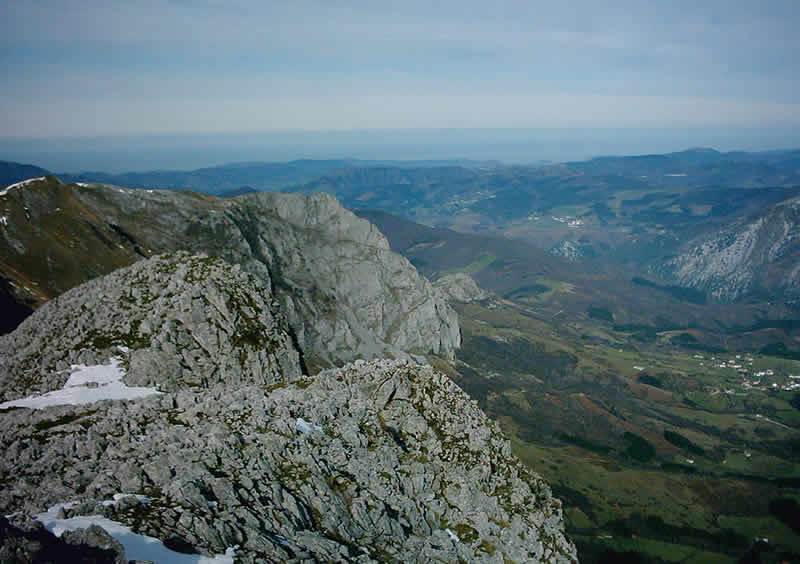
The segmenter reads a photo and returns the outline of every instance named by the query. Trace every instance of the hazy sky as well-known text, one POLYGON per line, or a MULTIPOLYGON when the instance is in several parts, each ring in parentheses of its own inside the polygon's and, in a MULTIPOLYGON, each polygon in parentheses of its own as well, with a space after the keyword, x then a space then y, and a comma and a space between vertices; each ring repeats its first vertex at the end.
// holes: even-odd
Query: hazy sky
POLYGON ((35 137, 151 133, 393 129, 410 128, 759 127, 800 126, 800 7, 796 1, 679 0, 659 2, 569 1, 372 1, 103 0, 6 0, 0 8, 0 59, 5 73, 0 96, 0 135, 35 137))

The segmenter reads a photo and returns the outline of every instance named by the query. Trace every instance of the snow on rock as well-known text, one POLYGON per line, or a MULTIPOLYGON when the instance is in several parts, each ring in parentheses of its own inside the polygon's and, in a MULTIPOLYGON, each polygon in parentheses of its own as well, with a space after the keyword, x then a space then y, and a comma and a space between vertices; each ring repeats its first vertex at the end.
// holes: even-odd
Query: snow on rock
POLYGON ((42 523, 47 530, 59 537, 66 531, 71 531, 87 528, 93 525, 97 525, 122 544, 125 550, 125 557, 130 560, 141 560, 157 562, 161 564, 233 564, 236 547, 228 548, 224 555, 207 556, 196 554, 184 554, 168 549, 160 540, 144 535, 134 533, 132 529, 120 523, 98 515, 82 516, 67 518, 59 518, 59 513, 62 508, 68 508, 70 504, 59 504, 53 506, 45 512, 35 515, 35 519, 42 523))
POLYGON ((8 186, 4 189, 0 191, 0 196, 7 195, 11 189, 20 188, 34 182, 39 181, 45 180, 45 177, 38 177, 36 178, 28 179, 8 186))
POLYGON ((142 504, 148 504, 150 500, 149 496, 144 495, 140 494, 134 494, 118 493, 113 495, 113 500, 106 500, 101 503, 105 506, 116 506, 118 502, 124 499, 130 498, 134 498, 142 504))
POLYGON ((40 409, 60 405, 82 405, 104 400, 131 400, 162 393, 151 387, 129 387, 122 382, 125 371, 120 365, 122 359, 118 357, 111 357, 110 364, 93 366, 79 365, 72 365, 72 373, 62 389, 42 394, 5 402, 0 405, 0 409, 5 409, 13 407, 22 407, 34 409, 40 409))
POLYGON ((296 428, 298 432, 305 434, 311 433, 313 431, 322 431, 322 427, 318 425, 310 423, 302 418, 297 418, 296 423, 296 428))

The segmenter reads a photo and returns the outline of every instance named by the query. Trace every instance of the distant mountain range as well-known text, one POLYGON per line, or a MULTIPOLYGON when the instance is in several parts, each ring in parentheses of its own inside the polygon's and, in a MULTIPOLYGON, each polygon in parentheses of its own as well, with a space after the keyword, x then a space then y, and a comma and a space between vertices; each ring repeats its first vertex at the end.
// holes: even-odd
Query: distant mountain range
MULTIPOLYGON (((188 171, 160 171, 113 174, 98 172, 58 175, 63 182, 100 183, 147 189, 189 189, 228 198, 265 190, 307 194, 330 193, 347 208, 383 211, 431 227, 442 227, 461 232, 519 240, 574 262, 593 260, 597 264, 624 266, 636 275, 662 278, 663 283, 684 285, 709 294, 711 300, 730 301, 746 299, 777 300, 794 285, 795 246, 784 244, 782 254, 758 265, 759 272, 731 291, 726 280, 734 280, 734 272, 756 268, 735 263, 722 268, 730 274, 720 279, 713 258, 698 260, 684 258, 715 237, 739 237, 735 231, 757 216, 769 217, 773 207, 800 195, 800 150, 757 152, 720 152, 703 147, 668 154, 600 157, 586 161, 537 166, 506 166, 493 161, 403 161, 299 160, 286 163, 237 163, 188 171), (769 267, 779 259, 781 268, 769 267)), ((45 169, 16 163, 0 163, 0 179, 6 184, 49 173, 45 169)))
POLYGON ((26 164, 22 164, 14 162, 0 161, 0 184, 3 187, 28 179, 47 175, 52 173, 44 169, 36 166, 26 164))
POLYGON ((6 186, 26 179, 52 174, 67 182, 104 183, 123 187, 178 190, 191 190, 228 197, 248 188, 253 191, 279 191, 286 187, 306 183, 331 172, 344 169, 381 167, 396 167, 408 169, 440 167, 493 168, 501 165, 497 161, 443 160, 419 161, 366 161, 351 159, 323 160, 302 159, 284 163, 256 162, 242 162, 191 170, 159 170, 113 174, 100 171, 87 171, 79 173, 56 173, 39 167, 0 160, 0 185, 6 186))
POLYGON ((289 186, 307 183, 319 177, 337 170, 379 167, 397 167, 410 169, 446 166, 473 168, 492 168, 500 164, 495 162, 481 162, 465 160, 441 161, 364 161, 351 159, 325 160, 302 159, 284 163, 252 162, 235 163, 187 171, 171 170, 109 174, 102 172, 84 172, 77 174, 56 174, 59 178, 71 182, 98 182, 133 188, 178 189, 188 189, 217 195, 247 186, 259 191, 278 191, 289 186))
MULTIPOLYGON (((496 161, 477 161, 464 159, 403 161, 342 159, 323 160, 303 159, 283 163, 265 162, 243 162, 190 170, 160 170, 114 174, 98 171, 87 171, 79 173, 54 173, 66 182, 98 182, 133 188, 186 189, 216 194, 249 186, 256 190, 279 190, 289 187, 297 187, 316 181, 313 185, 303 188, 310 191, 324 182, 321 177, 329 176, 328 182, 341 182, 340 176, 349 177, 351 186, 354 179, 352 169, 402 170, 423 169, 442 169, 441 174, 452 174, 452 169, 459 168, 485 175, 501 170, 506 174, 510 171, 540 170, 544 176, 618 176, 643 180, 645 184, 669 186, 705 185, 747 187, 792 185, 800 182, 800 150, 757 152, 736 151, 722 153, 710 148, 695 148, 684 151, 659 155, 615 156, 599 157, 585 161, 554 164, 543 162, 535 166, 508 166, 496 161)), ((0 182, 5 185, 52 172, 39 167, 0 161, 0 182)))
POLYGON ((645 178, 652 182, 675 186, 706 185, 747 187, 791 185, 800 182, 800 150, 775 151, 750 153, 741 151, 721 152, 708 148, 695 148, 684 151, 660 155, 649 155, 617 157, 613 156, 595 158, 588 161, 565 163, 567 169, 591 175, 618 175, 645 178))

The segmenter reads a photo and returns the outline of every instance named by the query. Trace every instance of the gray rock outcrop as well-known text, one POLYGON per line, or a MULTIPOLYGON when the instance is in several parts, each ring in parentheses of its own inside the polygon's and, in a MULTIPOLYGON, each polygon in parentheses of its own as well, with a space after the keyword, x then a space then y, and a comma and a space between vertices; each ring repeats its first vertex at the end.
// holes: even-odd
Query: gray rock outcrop
MULTIPOLYGON (((95 363, 112 353, 124 356, 125 383, 155 385, 163 393, 144 398, 32 409, 0 410, 0 514, 35 515, 56 504, 73 502, 61 510, 62 516, 101 515, 168 544, 206 554, 221 554, 236 545, 235 562, 575 562, 575 548, 565 537, 561 506, 544 482, 511 455, 509 443, 479 409, 451 380, 427 367, 400 360, 359 361, 310 376, 302 374, 277 303, 258 279, 217 259, 179 254, 147 260, 79 287, 41 308, 13 333, 0 339, 4 386, 14 391, 5 397, 52 390, 65 384, 69 362, 95 363), (143 494, 148 498, 124 497, 119 494, 143 494)), ((96 530, 71 536, 74 542, 113 548, 96 530)))
POLYGON ((0 399, 10 399, 35 392, 47 392, 63 387, 71 364, 101 364, 120 346, 128 348, 126 384, 134 386, 158 386, 161 391, 176 391, 188 388, 207 388, 221 382, 231 386, 248 384, 265 385, 300 376, 299 352, 293 345, 287 322, 269 288, 237 266, 231 266, 218 259, 178 253, 143 261, 77 287, 43 306, 12 333, 0 339, 0 399))
POLYGON ((796 302, 800 296, 800 266, 797 261, 800 254, 800 198, 794 198, 770 207, 765 211, 741 221, 729 227, 704 236, 689 243, 684 251, 654 270, 666 279, 707 292, 718 302, 733 302, 752 292, 779 292, 783 300, 796 302))
POLYGON ((248 240, 252 257, 249 261, 234 257, 258 273, 265 263, 271 273, 278 273, 280 280, 275 283, 276 292, 304 351, 311 351, 311 362, 332 365, 352 360, 390 357, 409 358, 406 353, 424 354, 430 352, 448 357, 461 344, 457 316, 439 293, 405 258, 391 251, 387 240, 376 227, 346 210, 333 197, 326 194, 307 196, 270 193, 260 193, 241 198, 229 212, 229 216, 243 238, 248 240), (268 221, 264 218, 265 210, 274 218, 268 221))
POLYGON ((207 253, 243 267, 269 287, 279 300, 311 372, 355 360, 391 357, 408 359, 431 352, 449 358, 461 343, 457 317, 437 290, 404 258, 392 252, 386 239, 372 224, 347 211, 332 196, 261 193, 225 200, 188 192, 135 190, 99 185, 68 185, 48 176, 0 196, 0 212, 6 220, 0 227, 0 275, 10 279, 17 299, 39 303, 93 277, 153 254, 184 250, 207 253))
POLYGON ((447 275, 441 277, 434 282, 434 286, 438 289, 451 300, 459 302, 470 303, 485 300, 490 298, 490 293, 479 287, 473 278, 469 275, 465 273, 455 273, 447 275))
POLYGON ((127 564, 122 546, 100 527, 94 526, 72 532, 66 532, 60 539, 50 533, 38 522, 25 515, 19 515, 8 518, 0 516, 0 561, 4 564, 57 564, 67 562, 79 562, 83 564, 127 564))

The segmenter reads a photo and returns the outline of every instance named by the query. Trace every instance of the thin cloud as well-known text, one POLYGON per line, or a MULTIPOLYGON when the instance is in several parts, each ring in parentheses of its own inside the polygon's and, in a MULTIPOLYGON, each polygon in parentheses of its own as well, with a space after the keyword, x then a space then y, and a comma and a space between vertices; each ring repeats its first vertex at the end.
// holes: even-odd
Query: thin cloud
POLYGON ((381 3, 304 1, 286 2, 91 1, 68 3, 45 0, 37 2, 11 1, 0 8, 0 58, 9 79, 0 95, 0 125, 6 135, 117 133, 152 131, 235 131, 241 129, 349 129, 399 127, 568 127, 721 125, 741 126, 795 123, 800 95, 796 7, 793 2, 680 2, 649 5, 639 2, 499 2, 405 2, 389 9, 381 3), (35 117, 48 115, 46 125, 35 117))

